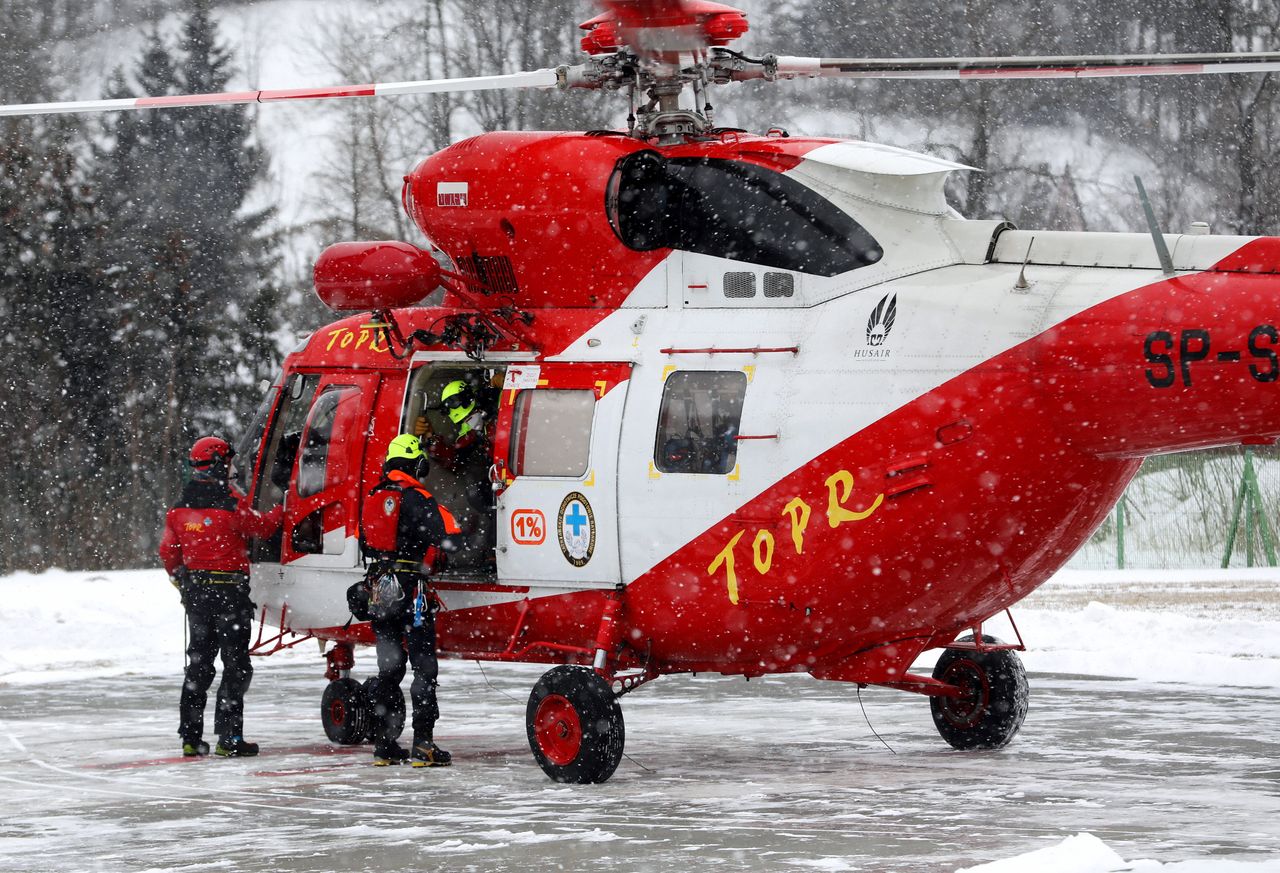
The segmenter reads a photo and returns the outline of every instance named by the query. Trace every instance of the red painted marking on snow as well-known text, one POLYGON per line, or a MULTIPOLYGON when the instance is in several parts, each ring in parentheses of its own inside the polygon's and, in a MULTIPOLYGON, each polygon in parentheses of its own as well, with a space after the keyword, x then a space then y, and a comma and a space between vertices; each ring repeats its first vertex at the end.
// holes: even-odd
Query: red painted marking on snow
POLYGON ((83 765, 80 769, 113 770, 124 770, 172 764, 180 764, 204 761, 207 758, 196 756, 192 757, 180 756, 161 758, 116 763, 83 765))
POLYGON ((136 108, 190 107, 188 106, 246 103, 255 102, 261 92, 254 91, 188 95, 175 95, 137 98, 136 108))
POLYGON ((266 90, 260 91, 257 98, 259 102, 268 102, 299 99, 316 99, 342 97, 369 96, 376 96, 376 85, 355 85, 324 88, 318 88, 310 89, 306 88, 294 89, 266 90))
POLYGON ((356 762, 345 763, 347 764, 299 768, 287 770, 271 770, 255 771, 252 775, 256 777, 267 777, 267 778, 317 774, 318 773, 334 772, 362 765, 356 762))

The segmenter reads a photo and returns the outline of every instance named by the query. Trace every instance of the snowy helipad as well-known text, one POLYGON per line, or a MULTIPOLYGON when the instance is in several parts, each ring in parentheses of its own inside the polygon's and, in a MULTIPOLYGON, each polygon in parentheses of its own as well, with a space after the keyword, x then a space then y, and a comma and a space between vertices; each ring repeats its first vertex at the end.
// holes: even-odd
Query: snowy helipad
MULTIPOLYGON (((88 615, 62 611, 36 627, 38 610, 17 608, 18 627, 0 647, 10 669, 0 681, 0 868, 7 871, 264 870, 798 870, 951 871, 1046 848, 1048 855, 1009 870, 1280 870, 1280 693, 1274 652, 1264 651, 1280 627, 1273 619, 1245 623, 1213 648, 1202 638, 1225 621, 1092 606, 1015 612, 1027 641, 1047 638, 1047 651, 1028 653, 1033 702, 1023 731, 1009 748, 995 753, 955 753, 937 738, 925 699, 873 688, 861 695, 871 723, 893 751, 872 735, 853 688, 796 676, 749 682, 721 677, 667 677, 623 699, 628 757, 608 784, 576 788, 551 784, 533 762, 524 735, 524 701, 541 668, 521 665, 444 664, 440 740, 457 762, 447 771, 370 767, 368 751, 336 748, 324 741, 318 715, 323 663, 312 646, 260 662, 249 697, 248 725, 265 752, 257 759, 188 761, 172 757, 179 654, 162 658, 171 607, 156 588, 158 607, 138 609, 138 627, 117 623, 115 650, 101 626, 81 628, 102 650, 45 675, 17 664, 14 643, 73 634, 88 615), (1126 647, 1137 654, 1103 677, 1036 669, 1120 653, 1126 647), (1193 671, 1176 684, 1151 679, 1162 652, 1166 667, 1193 671), (1171 649, 1168 642, 1190 637, 1203 645, 1171 649), (120 647, 136 654, 112 661, 120 647)), ((12 593, 45 587, 21 577, 0 581, 12 593)), ((356 673, 370 670, 369 653, 361 652, 356 673)), ((113 576, 105 582, 127 587, 140 581, 113 576)))

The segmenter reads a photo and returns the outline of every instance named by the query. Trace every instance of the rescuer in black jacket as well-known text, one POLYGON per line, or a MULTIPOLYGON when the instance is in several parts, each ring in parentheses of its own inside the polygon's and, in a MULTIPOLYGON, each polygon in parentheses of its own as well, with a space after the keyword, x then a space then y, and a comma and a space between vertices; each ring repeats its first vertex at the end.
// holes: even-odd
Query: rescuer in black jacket
POLYGON ((377 765, 396 764, 410 758, 414 766, 448 766, 452 756, 434 743, 433 730, 439 714, 436 696, 438 665, 436 650, 435 615, 438 603, 428 581, 447 538, 460 533, 452 514, 435 500, 422 483, 430 464, 416 436, 404 433, 391 442, 384 465, 385 479, 373 489, 373 496, 385 491, 389 502, 398 494, 399 513, 396 525, 394 557, 376 564, 371 580, 371 607, 379 670, 372 703, 374 723, 374 758, 377 765), (415 673, 411 688, 413 744, 409 752, 399 746, 394 735, 392 695, 397 695, 406 670, 406 656, 415 673))

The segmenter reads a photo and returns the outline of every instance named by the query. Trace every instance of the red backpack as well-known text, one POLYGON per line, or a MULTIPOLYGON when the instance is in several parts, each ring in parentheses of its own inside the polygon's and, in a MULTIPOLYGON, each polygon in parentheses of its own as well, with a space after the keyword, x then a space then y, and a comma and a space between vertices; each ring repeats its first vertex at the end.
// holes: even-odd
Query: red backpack
POLYGON ((382 561, 395 559, 399 515, 404 486, 388 479, 383 479, 366 496, 362 505, 360 542, 362 554, 366 560, 382 561))

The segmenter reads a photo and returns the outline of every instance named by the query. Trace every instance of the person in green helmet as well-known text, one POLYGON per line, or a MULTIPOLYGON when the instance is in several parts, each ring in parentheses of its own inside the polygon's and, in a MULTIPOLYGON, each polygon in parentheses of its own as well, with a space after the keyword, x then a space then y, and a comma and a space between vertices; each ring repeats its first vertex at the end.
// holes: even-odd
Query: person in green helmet
POLYGON ((493 463, 493 420, 489 406, 467 379, 459 378, 445 384, 440 393, 441 404, 456 432, 452 435, 433 434, 424 416, 415 430, 426 439, 426 450, 430 457, 465 482, 466 504, 462 519, 463 529, 467 532, 461 552, 456 558, 459 565, 491 570, 494 563, 493 489, 490 474, 493 463))
POLYGON ((442 556, 447 540, 461 533, 452 514, 432 496, 424 484, 430 464, 417 436, 403 433, 390 442, 383 467, 384 477, 368 494, 379 510, 364 513, 364 539, 374 553, 375 563, 370 580, 370 619, 375 636, 379 673, 370 696, 375 715, 372 731, 375 764, 383 766, 409 760, 415 766, 447 766, 452 756, 434 743, 434 727, 439 715, 436 693, 438 673, 436 649, 435 612, 440 604, 431 587, 431 578, 442 556), (392 694, 398 696, 408 661, 415 675, 411 686, 413 743, 408 751, 399 746, 394 735, 392 694), (370 527, 380 517, 389 527, 377 532, 370 527), (389 528, 394 518, 394 532, 389 528))

